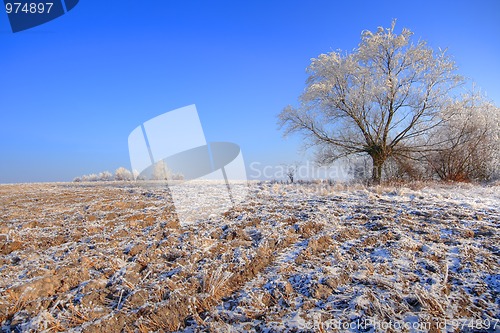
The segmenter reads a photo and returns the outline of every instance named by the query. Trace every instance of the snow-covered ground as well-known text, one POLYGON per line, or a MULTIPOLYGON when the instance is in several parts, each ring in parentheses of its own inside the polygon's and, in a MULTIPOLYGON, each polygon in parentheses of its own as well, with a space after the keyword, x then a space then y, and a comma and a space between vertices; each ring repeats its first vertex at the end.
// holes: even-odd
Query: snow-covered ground
POLYGON ((175 331, 336 332, 456 332, 500 332, 500 187, 463 184, 421 184, 373 187, 319 184, 294 185, 253 183, 246 201, 222 215, 217 215, 187 226, 179 225, 166 186, 142 187, 132 183, 0 185, 0 322, 4 331, 46 331, 120 332, 175 331))

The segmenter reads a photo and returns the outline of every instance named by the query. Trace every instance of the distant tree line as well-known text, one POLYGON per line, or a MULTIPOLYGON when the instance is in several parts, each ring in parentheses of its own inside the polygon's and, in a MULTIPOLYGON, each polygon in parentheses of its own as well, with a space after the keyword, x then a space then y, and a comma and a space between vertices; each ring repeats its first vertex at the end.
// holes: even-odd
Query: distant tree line
POLYGON ((108 171, 98 173, 94 173, 74 178, 72 182, 84 182, 107 181, 131 181, 135 179, 138 180, 153 180, 162 181, 171 180, 180 181, 184 180, 184 176, 180 174, 172 172, 167 166, 163 160, 160 160, 142 174, 136 174, 136 178, 131 171, 123 167, 119 167, 114 174, 108 171))
POLYGON ((115 171, 114 176, 111 172, 107 171, 80 176, 73 179, 73 182, 83 182, 106 181, 130 181, 134 179, 132 172, 127 169, 123 167, 120 167, 115 171))

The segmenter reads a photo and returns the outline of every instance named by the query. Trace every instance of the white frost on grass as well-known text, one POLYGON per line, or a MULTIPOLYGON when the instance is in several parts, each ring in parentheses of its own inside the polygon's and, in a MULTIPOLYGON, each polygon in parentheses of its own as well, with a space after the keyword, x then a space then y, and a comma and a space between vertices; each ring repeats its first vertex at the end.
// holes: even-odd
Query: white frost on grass
MULTIPOLYGON (((103 325, 110 318, 126 318, 129 327, 139 328, 139 322, 150 330, 207 331, 290 331, 324 323, 388 322, 427 323, 455 319, 468 320, 500 317, 500 237, 498 230, 500 219, 500 195, 497 186, 427 184, 370 187, 323 183, 297 185, 258 183, 251 186, 248 200, 224 214, 215 214, 187 226, 176 223, 166 188, 142 187, 129 184, 72 184, 1 186, 1 234, 10 234, 7 243, 22 242, 20 249, 6 248, 1 256, 0 311, 13 311, 2 323, 3 330, 41 330, 60 325, 65 330, 77 332, 90 325, 103 325), (175 329, 165 325, 153 315, 175 304, 182 310, 183 301, 189 307, 192 317, 182 317, 175 329), (17 297, 19 309, 15 307, 16 292, 24 290, 32 299, 23 307, 23 297, 17 297), (42 278, 49 278, 45 284, 37 283, 42 278)), ((365 329, 352 328, 350 332, 381 331, 373 325, 365 329)))

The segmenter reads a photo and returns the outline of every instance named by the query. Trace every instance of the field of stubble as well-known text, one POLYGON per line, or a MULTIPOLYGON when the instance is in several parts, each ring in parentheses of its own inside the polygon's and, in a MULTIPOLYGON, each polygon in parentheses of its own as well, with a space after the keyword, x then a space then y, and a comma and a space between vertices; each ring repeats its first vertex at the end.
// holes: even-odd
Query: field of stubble
POLYGON ((222 215, 187 226, 180 226, 166 186, 142 187, 132 183, 76 183, 68 184, 0 185, 0 324, 3 332, 45 331, 104 332, 148 332, 152 331, 221 332, 422 331, 440 332, 445 325, 449 331, 495 331, 496 319, 500 317, 500 186, 417 184, 406 187, 372 187, 319 184, 299 185, 251 184, 248 200, 222 215))

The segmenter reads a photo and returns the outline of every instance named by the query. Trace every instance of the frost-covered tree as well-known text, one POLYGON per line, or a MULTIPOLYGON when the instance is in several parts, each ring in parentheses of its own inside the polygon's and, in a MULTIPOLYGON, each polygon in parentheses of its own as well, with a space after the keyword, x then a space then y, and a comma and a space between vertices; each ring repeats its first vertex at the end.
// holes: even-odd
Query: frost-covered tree
POLYGON ((163 160, 159 160, 161 161, 156 162, 153 168, 152 179, 155 180, 166 180, 170 179, 171 176, 171 172, 163 160))
POLYGON ((437 174, 440 179, 457 181, 472 180, 486 180, 499 176, 500 166, 500 108, 496 107, 493 103, 477 92, 465 94, 460 100, 454 101, 445 107, 442 114, 444 124, 434 131, 431 142, 433 142, 437 152, 426 156, 433 172, 437 174))
POLYGON ((129 181, 133 179, 133 176, 131 172, 127 169, 123 167, 118 167, 120 168, 116 169, 114 179, 118 181, 129 181))
POLYGON ((429 148, 428 132, 440 124, 439 112, 450 91, 462 82, 461 77, 455 73, 456 67, 453 61, 441 50, 437 52, 432 49, 423 41, 412 42, 412 32, 404 28, 400 34, 395 33, 395 20, 389 29, 378 28, 377 32, 363 31, 359 46, 351 54, 339 51, 320 55, 312 61, 307 70, 309 74, 305 91, 300 97, 300 105, 296 107, 288 106, 279 115, 279 122, 286 134, 301 132, 307 140, 307 144, 318 148, 317 157, 320 162, 330 163, 336 159, 351 155, 361 155, 370 156, 372 163, 372 181, 376 183, 380 182, 383 166, 387 159, 395 156, 410 157, 416 152, 420 152, 429 148))

